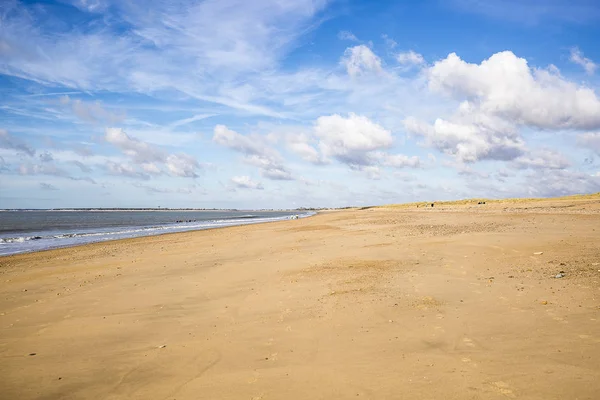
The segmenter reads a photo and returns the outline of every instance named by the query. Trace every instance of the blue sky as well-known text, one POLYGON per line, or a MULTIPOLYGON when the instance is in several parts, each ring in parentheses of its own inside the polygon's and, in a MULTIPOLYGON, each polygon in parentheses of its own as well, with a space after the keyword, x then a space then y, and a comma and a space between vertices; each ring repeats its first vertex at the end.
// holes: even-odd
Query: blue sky
POLYGON ((27 1, 5 0, 0 5, 0 208, 105 207, 198 207, 287 208, 306 206, 342 206, 474 197, 550 196, 600 191, 600 45, 600 3, 594 0, 427 0, 421 1, 233 0, 123 1, 99 0, 27 1))

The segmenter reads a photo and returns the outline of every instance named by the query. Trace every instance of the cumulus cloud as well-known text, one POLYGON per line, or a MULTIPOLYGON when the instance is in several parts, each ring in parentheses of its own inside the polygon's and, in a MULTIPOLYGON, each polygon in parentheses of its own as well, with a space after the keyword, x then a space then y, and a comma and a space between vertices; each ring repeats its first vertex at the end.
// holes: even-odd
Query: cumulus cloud
POLYGON ((248 176, 233 176, 235 177, 231 178, 231 182, 234 186, 235 188, 248 189, 262 190, 264 189, 263 185, 259 182, 254 181, 248 176))
POLYGON ((3 129, 0 129, 0 147, 5 149, 14 150, 20 153, 23 153, 31 157, 35 156, 35 150, 28 144, 12 135, 7 131, 3 129))
POLYGON ((391 154, 385 151, 393 145, 393 136, 389 130, 365 117, 351 113, 346 117, 336 114, 319 117, 314 125, 314 136, 318 140, 318 144, 323 160, 334 159, 348 166, 353 170, 363 172, 369 179, 380 179, 382 172, 381 167, 402 168, 417 168, 422 164, 417 156, 412 157, 401 154, 391 154))
POLYGON ((346 68, 348 75, 354 77, 371 73, 377 73, 382 71, 382 63, 380 58, 373 53, 371 49, 364 45, 360 45, 347 48, 341 62, 346 68))
POLYGON ((575 47, 570 50, 570 61, 581 66, 585 70, 588 75, 593 75, 598 65, 588 58, 584 57, 583 53, 581 52, 579 48, 575 47))
POLYGON ((326 157, 332 157, 341 162, 351 165, 368 165, 372 164, 370 153, 374 151, 389 148, 393 142, 392 133, 381 126, 371 121, 366 117, 350 113, 347 118, 337 114, 319 117, 316 122, 314 130, 316 136, 319 140, 319 148, 326 157))
POLYGON ((323 165, 328 163, 324 156, 313 146, 311 137, 306 134, 289 134, 285 136, 286 145, 288 149, 299 156, 304 160, 315 165, 323 165))
MULTIPOLYGON (((404 126, 407 132, 424 138, 424 144, 453 156, 460 162, 474 162, 482 160, 512 161, 512 167, 519 169, 563 169, 571 165, 563 156, 550 150, 529 151, 520 132, 523 127, 534 129, 555 130, 573 129, 578 130, 600 127, 600 101, 592 89, 579 86, 563 78, 554 66, 544 69, 532 69, 525 60, 508 51, 495 54, 479 64, 467 63, 453 53, 436 63, 425 71, 429 88, 433 93, 442 93, 461 102, 455 113, 449 117, 439 117, 431 124, 412 117, 404 119, 404 126)), ((579 141, 593 141, 591 136, 580 136, 579 141)))
POLYGON ((217 125, 214 129, 213 141, 216 143, 246 155, 243 160, 245 163, 259 168, 263 177, 274 180, 292 180, 294 179, 291 173, 283 164, 280 154, 266 143, 264 139, 256 136, 251 138, 229 129, 223 125, 217 125))
POLYGON ((421 65, 425 63, 425 61, 422 55, 413 51, 414 50, 408 50, 410 51, 398 53, 396 57, 396 58, 399 63, 403 65, 421 65))
POLYGON ((579 86, 562 78, 554 68, 544 69, 531 69, 526 60, 518 57, 510 51, 504 51, 493 55, 479 64, 467 63, 454 53, 434 64, 428 71, 429 86, 431 90, 444 93, 459 99, 472 103, 474 110, 508 120, 516 124, 545 129, 592 129, 600 127, 600 101, 592 89, 579 86))
POLYGON ((105 140, 119 149, 135 163, 141 167, 142 171, 130 164, 121 164, 112 162, 107 164, 108 171, 113 174, 145 179, 149 179, 149 174, 154 175, 160 174, 164 172, 172 176, 193 178, 197 177, 197 170, 201 167, 198 161, 193 157, 184 153, 174 154, 170 154, 157 147, 130 136, 119 128, 107 128, 105 134, 105 140), (163 171, 158 165, 163 165, 165 169, 163 171))
POLYGON ((474 162, 487 159, 507 161, 516 158, 525 151, 525 144, 515 128, 511 125, 497 118, 487 116, 483 114, 458 114, 452 122, 438 117, 432 125, 410 117, 404 121, 405 129, 409 132, 423 137, 427 146, 433 147, 447 154, 452 155, 462 162, 474 162))

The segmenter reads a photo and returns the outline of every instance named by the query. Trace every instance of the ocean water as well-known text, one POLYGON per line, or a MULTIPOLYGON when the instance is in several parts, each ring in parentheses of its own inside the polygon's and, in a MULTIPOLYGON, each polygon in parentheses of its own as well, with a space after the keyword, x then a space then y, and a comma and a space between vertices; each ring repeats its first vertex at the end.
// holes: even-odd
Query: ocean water
POLYGON ((315 213, 256 211, 37 211, 0 211, 0 256, 62 247, 66 247, 101 241, 206 229, 230 226, 261 223, 289 219, 295 216, 306 217, 315 213))

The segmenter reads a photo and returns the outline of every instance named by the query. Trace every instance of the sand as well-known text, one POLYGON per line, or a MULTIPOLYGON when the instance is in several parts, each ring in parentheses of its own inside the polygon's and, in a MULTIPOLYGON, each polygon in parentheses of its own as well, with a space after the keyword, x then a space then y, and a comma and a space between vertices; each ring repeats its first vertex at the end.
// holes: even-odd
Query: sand
POLYGON ((377 208, 324 213, 308 219, 126 240, 0 258, 0 399, 385 399, 599 399, 600 391, 600 201, 595 199, 485 204, 440 205, 434 208, 377 208), (564 270, 564 278, 553 277, 564 270))

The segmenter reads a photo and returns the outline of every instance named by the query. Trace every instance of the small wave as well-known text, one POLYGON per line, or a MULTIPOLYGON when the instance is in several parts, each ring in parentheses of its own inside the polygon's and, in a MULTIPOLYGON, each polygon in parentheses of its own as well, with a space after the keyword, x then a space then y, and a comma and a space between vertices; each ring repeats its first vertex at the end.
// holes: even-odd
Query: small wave
POLYGON ((28 237, 18 237, 0 238, 0 243, 7 243, 5 244, 12 243, 22 243, 26 241, 33 240, 38 240, 43 238, 40 236, 30 236, 28 237))
MULTIPOLYGON (((163 233, 179 232, 208 229, 221 227, 279 221, 296 217, 288 215, 280 216, 261 216, 249 214, 202 221, 191 220, 156 226, 126 227, 109 231, 100 230, 84 232, 67 232, 63 233, 51 232, 39 236, 37 231, 30 236, 20 236, 0 238, 0 244, 2 248, 0 255, 4 255, 62 247, 122 238, 129 238, 143 236, 151 236, 163 233)), ((296 215, 302 218, 315 214, 305 213, 296 215)))

